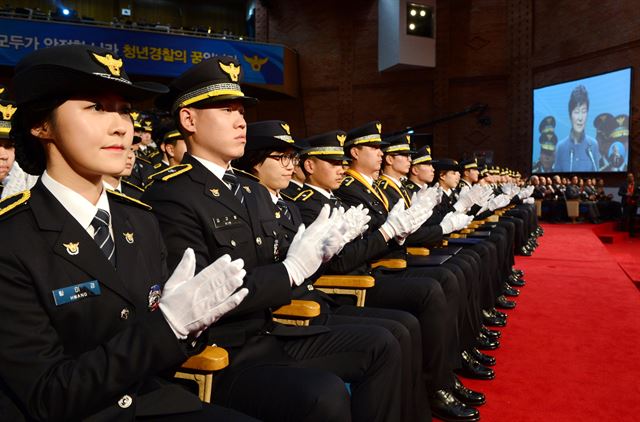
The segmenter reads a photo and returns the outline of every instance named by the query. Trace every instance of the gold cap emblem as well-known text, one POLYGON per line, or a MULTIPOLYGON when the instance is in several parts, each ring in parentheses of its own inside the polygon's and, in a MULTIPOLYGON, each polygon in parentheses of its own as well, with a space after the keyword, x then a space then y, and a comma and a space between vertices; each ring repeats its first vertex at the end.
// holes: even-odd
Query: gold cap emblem
POLYGON ((230 77, 231 81, 236 82, 238 82, 241 67, 236 65, 232 62, 227 65, 219 61, 219 65, 223 72, 225 72, 230 77))
POLYGON ((624 122, 625 119, 624 116, 619 116, 621 117, 616 118, 616 120, 620 126, 622 126, 624 122))
POLYGON ((100 63, 106 67, 113 76, 120 76, 121 70, 123 63, 122 59, 115 59, 111 54, 107 54, 104 56, 99 55, 95 53, 92 53, 96 60, 100 63))
POLYGON ((376 123, 376 127, 378 131, 378 133, 381 133, 382 129, 382 124, 380 123, 376 123))
POLYGON ((289 136, 290 134, 290 129, 289 125, 285 123, 282 123, 280 124, 283 129, 283 131, 284 129, 289 136))
POLYGON ((16 112, 17 108, 11 104, 6 104, 8 105, 4 106, 0 104, 0 114, 2 114, 3 119, 7 121, 11 120, 12 116, 16 112))
POLYGON ((140 115, 140 113, 136 112, 131 112, 130 114, 131 118, 135 121, 137 121, 140 115))
POLYGON ((346 139, 346 135, 342 134, 338 134, 336 137, 338 142, 339 142, 340 146, 344 147, 344 143, 346 139))
POLYGON ((64 248, 65 247, 68 254, 73 256, 78 255, 79 251, 79 242, 70 242, 68 243, 63 243, 64 248))

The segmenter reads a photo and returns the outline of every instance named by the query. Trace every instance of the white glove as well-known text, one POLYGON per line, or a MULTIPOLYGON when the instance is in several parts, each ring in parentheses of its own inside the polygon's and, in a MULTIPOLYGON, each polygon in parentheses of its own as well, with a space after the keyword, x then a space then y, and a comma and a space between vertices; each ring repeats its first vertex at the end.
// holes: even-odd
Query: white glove
POLYGON ((403 200, 399 200, 389 213, 387 219, 381 228, 390 238, 395 238, 402 245, 406 237, 417 230, 429 218, 433 211, 433 207, 426 200, 418 201, 407 209, 404 209, 404 204, 403 200))
POLYGON ((289 247, 286 258, 282 262, 285 266, 292 281, 292 285, 299 286, 307 278, 314 274, 320 266, 326 256, 330 252, 326 249, 334 245, 327 245, 327 242, 335 241, 334 231, 330 230, 332 222, 329 218, 330 210, 329 205, 325 205, 314 222, 307 228, 302 224, 298 230, 289 247))
POLYGON ((471 189, 468 189, 461 192, 458 199, 454 205, 455 210, 463 213, 470 209, 473 206, 474 202, 471 196, 471 189))
POLYGON ((448 234, 466 227, 473 218, 473 216, 467 216, 466 214, 455 212, 449 212, 443 219, 440 225, 444 234, 448 234))
POLYGON ((432 202, 434 207, 440 203, 442 195, 442 191, 437 188, 439 187, 429 187, 425 184, 418 192, 414 194, 412 201, 412 205, 416 201, 422 201, 428 199, 432 202))
POLYGON ((510 195, 505 194, 501 194, 490 201, 488 205, 488 209, 492 211, 506 206, 510 203, 511 199, 510 195))
POLYGON ((248 293, 248 289, 243 288, 234 293, 242 285, 245 274, 243 259, 232 261, 229 255, 224 255, 195 275, 196 261, 193 249, 187 247, 181 261, 165 284, 162 295, 159 301, 159 308, 178 339, 186 339, 188 335, 194 333, 199 334, 225 314, 238 306, 248 293))
POLYGON ((535 203, 535 199, 531 197, 530 197, 523 199, 523 203, 529 204, 533 204, 535 203))
POLYGON ((351 207, 344 213, 343 222, 341 229, 344 244, 348 243, 363 234, 368 228, 368 223, 371 219, 368 208, 365 208, 361 203, 356 207, 351 207))

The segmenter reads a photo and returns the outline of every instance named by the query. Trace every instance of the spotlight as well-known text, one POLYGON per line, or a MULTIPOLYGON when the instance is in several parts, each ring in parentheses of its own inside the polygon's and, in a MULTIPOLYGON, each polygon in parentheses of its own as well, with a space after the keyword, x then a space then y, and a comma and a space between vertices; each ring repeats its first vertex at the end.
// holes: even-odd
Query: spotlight
POLYGON ((416 25, 414 23, 410 23, 409 25, 409 29, 412 31, 415 30, 416 25))
POLYGON ((416 16, 417 12, 415 9, 411 9, 410 11, 410 15, 412 16, 416 16))
POLYGON ((65 16, 69 16, 70 12, 70 10, 66 8, 63 8, 62 10, 62 14, 65 16))
POLYGON ((420 16, 423 17, 427 16, 426 15, 426 11, 425 10, 421 10, 420 12, 420 16))

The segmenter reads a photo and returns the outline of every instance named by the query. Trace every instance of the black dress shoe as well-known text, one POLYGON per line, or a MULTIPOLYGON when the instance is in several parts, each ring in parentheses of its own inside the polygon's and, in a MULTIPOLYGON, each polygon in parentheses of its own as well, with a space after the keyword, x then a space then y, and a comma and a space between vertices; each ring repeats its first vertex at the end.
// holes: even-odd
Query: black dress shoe
POLYGON ((524 276, 524 271, 522 270, 513 268, 512 270, 512 274, 519 278, 525 277, 524 276))
POLYGON ((486 380, 490 380, 495 378, 495 371, 480 363, 475 359, 467 352, 463 351, 461 355, 462 357, 462 364, 461 368, 456 370, 455 372, 463 376, 468 378, 486 380))
POLYGON ((496 358, 492 356, 483 353, 479 350, 477 348, 473 348, 469 350, 469 352, 470 356, 474 358, 476 360, 483 365, 488 366, 494 366, 496 363, 496 358))
POLYGON ((504 309, 512 309, 516 307, 516 302, 508 300, 503 294, 496 299, 496 307, 504 309))
POLYGON ((465 404, 460 401, 450 392, 443 390, 438 390, 430 396, 430 403, 433 416, 434 416, 446 422, 474 422, 480 420, 480 414, 478 410, 465 404))
POLYGON ((505 313, 497 310, 496 308, 493 308, 489 311, 500 318, 507 320, 508 316, 509 315, 505 313))
POLYGON ((507 283, 504 283, 503 288, 503 294, 506 296, 513 297, 515 297, 519 296, 520 292, 516 289, 512 287, 507 283))
POLYGON ((525 246, 523 246, 520 251, 519 255, 526 256, 531 256, 532 253, 530 249, 529 249, 525 246))
POLYGON ((500 345, 499 341, 494 339, 491 339, 481 333, 480 333, 476 339, 477 343, 477 348, 481 350, 493 350, 497 349, 500 345))
POLYGON ((496 330, 492 330, 483 325, 480 329, 480 333, 484 334, 487 338, 498 340, 501 336, 501 332, 496 330))
POLYGON ((510 285, 514 287, 522 287, 525 285, 525 281, 519 277, 516 276, 512 274, 508 277, 507 282, 510 285))
POLYGON ((507 322, 503 319, 499 318, 495 316, 483 316, 483 324, 487 326, 494 327, 505 327, 507 322))
POLYGON ((467 405, 472 406, 479 406, 485 403, 486 401, 485 395, 483 393, 472 390, 464 386, 457 376, 454 375, 454 388, 452 392, 455 397, 462 402, 467 405))

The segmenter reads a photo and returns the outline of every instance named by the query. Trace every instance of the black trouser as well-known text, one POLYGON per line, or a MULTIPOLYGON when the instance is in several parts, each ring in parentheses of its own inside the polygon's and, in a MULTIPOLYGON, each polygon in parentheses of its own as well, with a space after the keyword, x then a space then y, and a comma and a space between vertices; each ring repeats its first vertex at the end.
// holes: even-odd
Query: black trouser
POLYGON ((398 342, 389 331, 381 327, 356 325, 342 325, 331 328, 331 332, 305 337, 278 337, 270 335, 257 335, 252 337, 239 349, 230 349, 230 365, 216 380, 213 396, 214 403, 232 408, 266 421, 381 421, 398 420, 401 416, 401 354, 398 342), (350 393, 345 383, 349 384, 350 393))
POLYGON ((443 290, 438 282, 422 273, 409 269, 401 271, 387 271, 383 269, 375 269, 372 274, 376 280, 375 287, 367 291, 367 306, 384 308, 401 309, 414 315, 420 323, 423 344, 422 355, 425 382, 428 393, 432 393, 440 389, 452 389, 453 383, 450 363, 446 360, 454 353, 451 347, 451 337, 457 337, 455 312, 450 312, 443 290))
POLYGON ((219 406, 206 403, 202 403, 203 408, 199 411, 186 413, 182 413, 167 415, 143 417, 136 417, 136 420, 140 421, 167 422, 213 422, 219 421, 230 422, 259 422, 259 420, 253 418, 233 410, 219 406))
POLYGON ((635 218, 637 211, 637 205, 624 205, 622 211, 622 229, 628 232, 631 237, 635 236, 635 218))
POLYGON ((314 319, 312 323, 317 324, 321 323, 331 326, 348 324, 355 325, 378 325, 384 327, 394 335, 400 345, 402 353, 402 399, 403 403, 402 420, 411 421, 426 420, 430 419, 430 409, 426 401, 426 390, 423 376, 422 347, 422 340, 420 324, 416 317, 409 313, 401 310, 343 305, 333 307, 329 313, 324 313, 319 317, 314 319))

